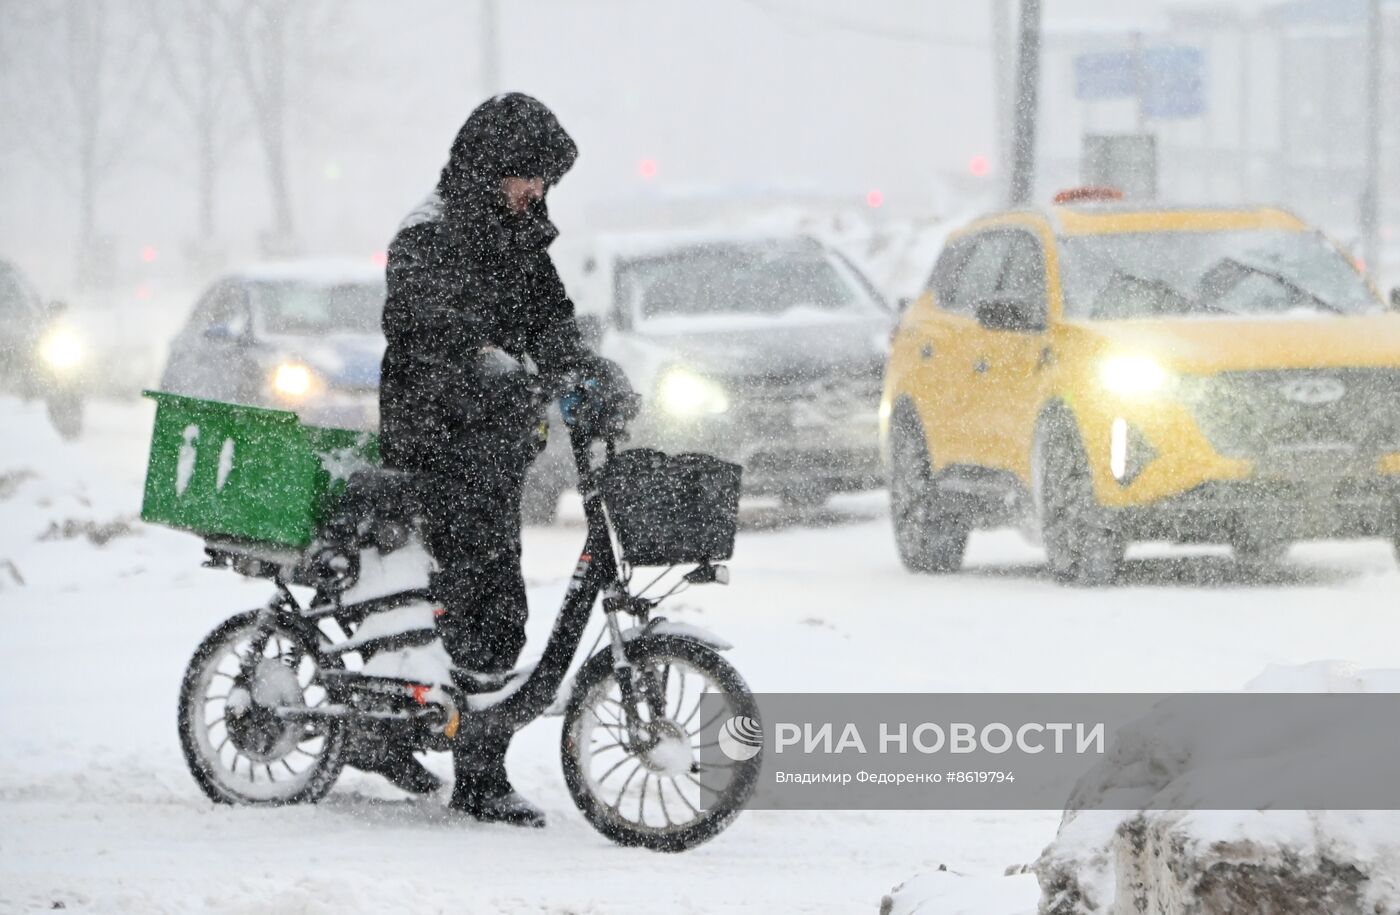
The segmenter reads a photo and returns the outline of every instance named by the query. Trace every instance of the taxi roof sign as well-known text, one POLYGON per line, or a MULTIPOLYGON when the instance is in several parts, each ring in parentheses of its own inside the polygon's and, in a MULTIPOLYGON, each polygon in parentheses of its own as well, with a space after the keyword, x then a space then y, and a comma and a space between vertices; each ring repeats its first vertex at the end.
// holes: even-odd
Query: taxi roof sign
POLYGON ((1115 187, 1099 185, 1088 185, 1062 190, 1054 195, 1052 202, 1056 205, 1096 202, 1114 202, 1124 200, 1124 193, 1115 187))

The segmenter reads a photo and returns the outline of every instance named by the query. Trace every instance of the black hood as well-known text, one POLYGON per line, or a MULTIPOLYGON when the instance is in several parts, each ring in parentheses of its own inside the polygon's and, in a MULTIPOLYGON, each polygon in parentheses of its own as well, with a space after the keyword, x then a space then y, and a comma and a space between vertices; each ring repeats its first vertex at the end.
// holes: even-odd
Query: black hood
POLYGON ((544 250, 558 236, 543 199, 536 200, 523 215, 508 211, 499 184, 506 177, 543 178, 550 187, 571 168, 577 156, 577 147, 552 112, 538 100, 520 93, 507 93, 488 100, 474 111, 458 133, 437 185, 449 219, 470 236, 482 259, 509 259, 512 250, 544 250))
POLYGON ((474 110, 458 133, 452 145, 449 160, 442 171, 438 186, 439 194, 448 205, 470 205, 487 201, 499 205, 499 182, 505 177, 542 178, 552 186, 572 167, 577 157, 577 146, 551 111, 537 99, 521 93, 508 93, 493 97, 474 110))

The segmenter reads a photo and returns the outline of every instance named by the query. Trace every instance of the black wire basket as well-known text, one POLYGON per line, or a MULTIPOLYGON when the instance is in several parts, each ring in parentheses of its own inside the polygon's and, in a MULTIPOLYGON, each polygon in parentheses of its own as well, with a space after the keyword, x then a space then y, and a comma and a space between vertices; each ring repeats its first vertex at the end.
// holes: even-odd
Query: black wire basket
POLYGON ((603 482, 603 496, 620 541, 624 558, 634 566, 656 566, 719 561, 732 557, 737 526, 738 504, 742 467, 709 455, 691 453, 672 455, 644 447, 619 453, 610 461, 603 482))

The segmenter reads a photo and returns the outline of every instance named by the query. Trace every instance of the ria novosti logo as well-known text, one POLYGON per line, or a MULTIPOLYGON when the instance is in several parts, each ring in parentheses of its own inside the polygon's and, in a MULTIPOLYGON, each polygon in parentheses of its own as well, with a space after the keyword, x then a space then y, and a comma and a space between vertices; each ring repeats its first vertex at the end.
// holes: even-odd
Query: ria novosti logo
POLYGON ((733 716, 726 721, 720 729, 717 740, 719 749, 729 758, 737 762, 747 761, 757 756, 763 746, 763 735, 761 725, 755 719, 745 716, 733 716))

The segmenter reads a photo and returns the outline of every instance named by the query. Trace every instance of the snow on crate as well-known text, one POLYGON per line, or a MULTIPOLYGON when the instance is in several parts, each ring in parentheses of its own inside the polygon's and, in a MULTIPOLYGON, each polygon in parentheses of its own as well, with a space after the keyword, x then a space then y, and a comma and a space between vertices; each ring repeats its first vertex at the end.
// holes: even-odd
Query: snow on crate
POLYGON ((182 443, 178 451, 175 489, 178 495, 183 495, 188 488, 193 475, 197 454, 197 448, 200 432, 199 426, 195 424, 188 424, 182 432, 182 443))
POLYGON ((354 473, 374 466, 363 456, 371 438, 367 432, 357 437, 354 445, 340 448, 336 448, 316 453, 321 465, 333 482, 348 481, 354 473))
MULTIPOLYGON (((1080 779, 1056 837, 1034 864, 1042 892, 1039 910, 1044 915, 1159 913, 1298 912, 1394 912, 1400 905, 1395 876, 1400 873, 1400 811, 1204 810, 1198 802, 1205 788, 1259 777, 1261 759, 1267 759, 1279 774, 1314 766, 1317 748, 1345 739, 1357 766, 1376 764, 1364 750, 1375 722, 1333 715, 1301 716, 1284 729, 1275 720, 1260 718, 1243 727, 1236 721, 1207 737, 1173 719, 1164 704, 1118 732, 1106 758, 1080 779)), ((1271 667, 1245 687, 1248 693, 1400 692, 1400 670, 1360 670, 1334 661, 1295 667, 1271 667)))

